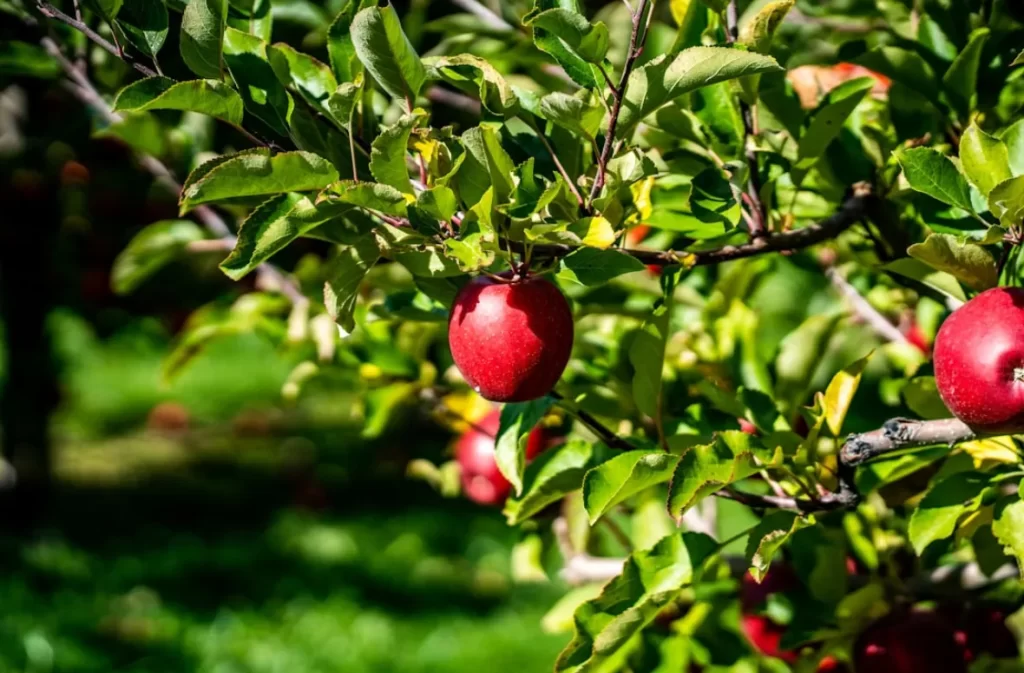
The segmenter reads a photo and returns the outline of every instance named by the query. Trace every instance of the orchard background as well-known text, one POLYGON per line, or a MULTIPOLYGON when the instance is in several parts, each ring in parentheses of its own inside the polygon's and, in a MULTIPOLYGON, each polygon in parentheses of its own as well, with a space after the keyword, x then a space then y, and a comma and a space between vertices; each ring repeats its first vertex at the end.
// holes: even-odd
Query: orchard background
POLYGON ((0 308, 1 314, 0 671, 268 672, 573 671, 648 673, 1022 672, 1024 481, 1024 297, 1019 246, 1024 238, 1024 7, 1016 0, 620 0, 604 5, 565 0, 419 0, 381 7, 372 0, 0 0, 0 308))

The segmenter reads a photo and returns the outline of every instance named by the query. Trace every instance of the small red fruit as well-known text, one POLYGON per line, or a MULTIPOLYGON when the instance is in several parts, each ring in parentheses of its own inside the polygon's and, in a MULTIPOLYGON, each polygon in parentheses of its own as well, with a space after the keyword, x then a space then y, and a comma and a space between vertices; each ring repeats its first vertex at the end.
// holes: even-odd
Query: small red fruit
POLYGON ((937 388, 945 404, 955 416, 976 430, 988 433, 1002 432, 1013 433, 1024 431, 1024 288, 993 288, 978 295, 953 313, 942 325, 936 337, 934 351, 934 365, 937 388))
POLYGON ((741 431, 749 435, 756 435, 758 432, 756 426, 748 420, 744 418, 739 418, 738 421, 739 427, 741 431))
POLYGON ((767 574, 761 583, 757 583, 755 579, 748 573, 743 579, 740 596, 742 615, 742 629, 752 646, 764 655, 779 658, 790 663, 795 662, 799 655, 795 651, 783 650, 780 646, 786 627, 775 622, 767 616, 755 612, 772 594, 789 591, 797 586, 798 580, 787 565, 776 565, 767 574))
POLYGON ((625 237, 628 244, 633 245, 638 244, 646 238, 650 230, 650 225, 640 223, 632 227, 627 231, 625 237))
POLYGON ((818 665, 817 673, 838 673, 846 670, 845 666, 837 659, 833 656, 829 655, 821 659, 818 665))
POLYGON ((909 328, 906 332, 906 337, 908 341, 926 355, 930 354, 931 348, 929 341, 924 332, 916 321, 912 321, 909 328))
POLYGON ((567 301, 556 286, 544 279, 535 276, 501 283, 486 277, 477 277, 465 286, 456 297, 449 319, 449 344, 454 362, 470 386, 486 399, 502 402, 519 402, 539 398, 550 392, 566 367, 571 353, 574 333, 572 314, 567 301))
MULTIPOLYGON (((500 472, 495 461, 495 440, 500 424, 500 410, 496 409, 460 436, 455 449, 456 457, 461 469, 461 479, 463 491, 470 500, 483 505, 498 505, 506 499, 511 489, 511 485, 500 472)), ((545 432, 538 426, 530 434, 527 441, 526 454, 527 462, 545 448, 545 432)))
POLYGON ((873 624, 858 637, 854 647, 854 666, 857 673, 921 673, 925 671, 947 673, 967 673, 963 648, 957 643, 954 628, 937 613, 913 610, 894 612, 873 624))
POLYGON ((957 631, 958 641, 965 647, 966 661, 972 661, 985 652, 995 658, 1018 658, 1019 651, 1015 636, 1006 625, 1007 612, 991 605, 980 605, 966 611, 958 621, 960 626, 957 631))

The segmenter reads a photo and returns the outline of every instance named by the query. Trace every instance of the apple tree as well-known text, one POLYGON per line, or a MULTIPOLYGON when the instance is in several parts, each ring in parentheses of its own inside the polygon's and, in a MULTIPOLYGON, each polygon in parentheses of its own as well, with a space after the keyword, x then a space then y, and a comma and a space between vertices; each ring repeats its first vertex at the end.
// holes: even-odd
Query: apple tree
POLYGON ((412 461, 409 476, 500 510, 521 535, 512 563, 518 577, 559 577, 571 587, 543 624, 571 635, 553 669, 567 671, 1019 671, 1018 636, 1024 632, 1019 564, 1024 555, 1023 452, 1015 433, 1024 431, 1024 292, 1019 285, 1024 228, 1024 12, 1017 0, 623 0, 586 8, 576 0, 415 2, 401 8, 369 0, 280 2, 276 0, 10 0, 2 5, 19 36, 0 44, 0 74, 62 79, 93 117, 97 130, 122 138, 157 184, 179 195, 181 218, 148 223, 121 254, 113 270, 114 289, 129 294, 172 259, 214 255, 229 279, 256 281, 233 305, 214 304, 192 315, 165 367, 171 376, 218 337, 246 330, 305 355, 283 391, 293 401, 309 386, 356 385, 363 393, 363 433, 376 437, 423 413, 463 434, 449 462, 412 461))

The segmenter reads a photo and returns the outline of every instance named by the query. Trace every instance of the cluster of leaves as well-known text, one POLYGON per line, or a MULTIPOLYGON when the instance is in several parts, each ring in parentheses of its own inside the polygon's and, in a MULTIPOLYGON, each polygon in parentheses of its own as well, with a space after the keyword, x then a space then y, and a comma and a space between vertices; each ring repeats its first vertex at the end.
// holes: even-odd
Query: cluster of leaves
MULTIPOLYGON (((683 670, 689 661, 725 666, 748 656, 735 644, 735 603, 723 552, 737 549, 675 528, 715 493, 810 495, 835 487, 836 453, 846 431, 875 428, 888 416, 945 417, 924 348, 880 336, 839 301, 821 267, 853 288, 893 330, 901 319, 931 339, 944 314, 980 290, 1020 280, 1018 247, 999 248, 1006 236, 1019 240, 1024 212, 1024 121, 1013 122, 1024 102, 1024 68, 1015 68, 1024 27, 1010 0, 752 2, 733 26, 727 1, 614 2, 589 17, 575 0, 502 3, 502 16, 485 9, 458 15, 412 8, 404 28, 394 7, 358 0, 327 9, 305 2, 95 0, 85 18, 128 50, 179 78, 156 75, 120 85, 111 103, 124 119, 110 129, 140 151, 191 168, 180 195, 182 216, 215 206, 240 217, 236 241, 220 268, 234 280, 284 262, 305 299, 275 297, 275 275, 230 307, 216 306, 195 315, 168 365, 172 372, 219 335, 252 330, 309 355, 285 387, 290 398, 337 365, 362 377, 366 436, 396 430, 404 408, 465 398, 443 341, 447 308, 470 275, 526 266, 554 277, 570 298, 579 326, 574 356, 554 397, 504 407, 497 445, 497 463, 515 488, 504 514, 524 531, 523 558, 542 566, 556 544, 544 525, 560 501, 580 550, 609 551, 603 521, 630 539, 623 573, 602 589, 582 587, 555 608, 547 625, 576 634, 556 665, 558 671, 683 670), (696 255, 807 226, 843 210, 855 182, 871 183, 875 207, 819 249, 695 267, 696 255), (570 416, 601 419, 619 431, 633 449, 593 441, 584 423, 566 443, 525 464, 526 436, 556 404, 570 416), (839 61, 867 69, 802 106, 798 65, 830 73, 839 61), (197 112, 224 125, 176 154, 166 140, 194 127, 197 112), (661 273, 650 272, 627 243, 666 252, 661 273), (668 629, 647 627, 682 604, 689 610, 668 629), (176 35, 178 51, 160 49, 176 35)), ((806 591, 776 609, 791 645, 816 642, 846 658, 854 636, 916 574, 944 564, 974 560, 987 575, 1024 553, 1024 502, 1010 485, 1024 477, 1017 441, 999 437, 884 459, 859 470, 856 486, 869 497, 854 511, 815 515, 780 511, 761 516, 733 502, 711 527, 721 540, 736 535, 756 577, 784 553, 806 579, 806 591), (846 557, 868 569, 867 585, 847 594, 846 557)), ((130 291, 206 235, 184 219, 152 224, 121 254, 114 276, 118 291, 130 291)), ((60 69, 35 44, 8 43, 0 56, 4 73, 56 77, 60 69)), ((97 50, 95 68, 111 81, 130 76, 97 50)))

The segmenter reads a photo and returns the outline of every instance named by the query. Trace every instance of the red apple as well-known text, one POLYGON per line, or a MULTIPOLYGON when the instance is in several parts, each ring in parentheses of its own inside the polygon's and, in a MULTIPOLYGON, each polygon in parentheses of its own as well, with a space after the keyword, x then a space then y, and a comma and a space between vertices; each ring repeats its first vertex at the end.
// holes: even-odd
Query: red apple
POLYGON ((502 282, 485 277, 476 277, 461 290, 454 301, 449 320, 449 344, 454 362, 470 386, 486 399, 502 402, 519 402, 539 398, 551 391, 567 365, 573 344, 574 328, 570 307, 557 287, 545 279, 535 276, 502 282))
POLYGON ((799 581, 788 566, 776 564, 768 572, 760 584, 748 573, 744 576, 740 593, 742 630, 754 649, 767 656, 776 657, 792 664, 798 657, 796 652, 782 649, 780 646, 786 627, 775 622, 767 616, 755 612, 772 594, 789 591, 797 586, 799 581))
POLYGON ((821 659, 818 665, 817 673, 836 673, 845 672, 847 669, 845 665, 833 656, 829 655, 821 659))
POLYGON ((926 355, 931 354, 931 347, 928 339, 918 323, 913 320, 906 332, 906 337, 908 341, 926 355))
MULTIPOLYGON (((461 469, 461 479, 463 491, 470 500, 483 505, 497 505, 504 501, 510 492, 511 486, 498 469, 495 459, 495 440, 500 424, 500 410, 496 409, 461 435, 456 444, 455 453, 461 469)), ((527 441, 526 454, 527 462, 545 448, 545 432, 538 426, 530 434, 527 441)))
POLYGON ((978 295, 953 313, 942 325, 936 337, 934 348, 934 367, 938 391, 946 405, 955 416, 978 431, 988 433, 1005 432, 1009 434, 1024 431, 1024 288, 993 288, 978 295))
POLYGON ((957 642, 954 628, 937 613, 915 610, 898 610, 869 626, 858 638, 854 647, 854 668, 859 673, 966 673, 965 652, 957 642))
POLYGON ((961 617, 957 631, 957 640, 965 647, 966 661, 972 661, 983 653, 987 653, 996 658, 1018 658, 1019 651, 1016 639, 1005 623, 1007 612, 1000 608, 989 605, 982 605, 967 610, 961 617))
POLYGON ((748 420, 744 418, 738 418, 738 422, 740 430, 745 433, 749 435, 757 435, 758 431, 755 425, 748 420))
POLYGON ((645 239, 650 230, 650 226, 642 223, 632 226, 626 233, 625 237, 627 242, 631 245, 636 245, 645 239))

